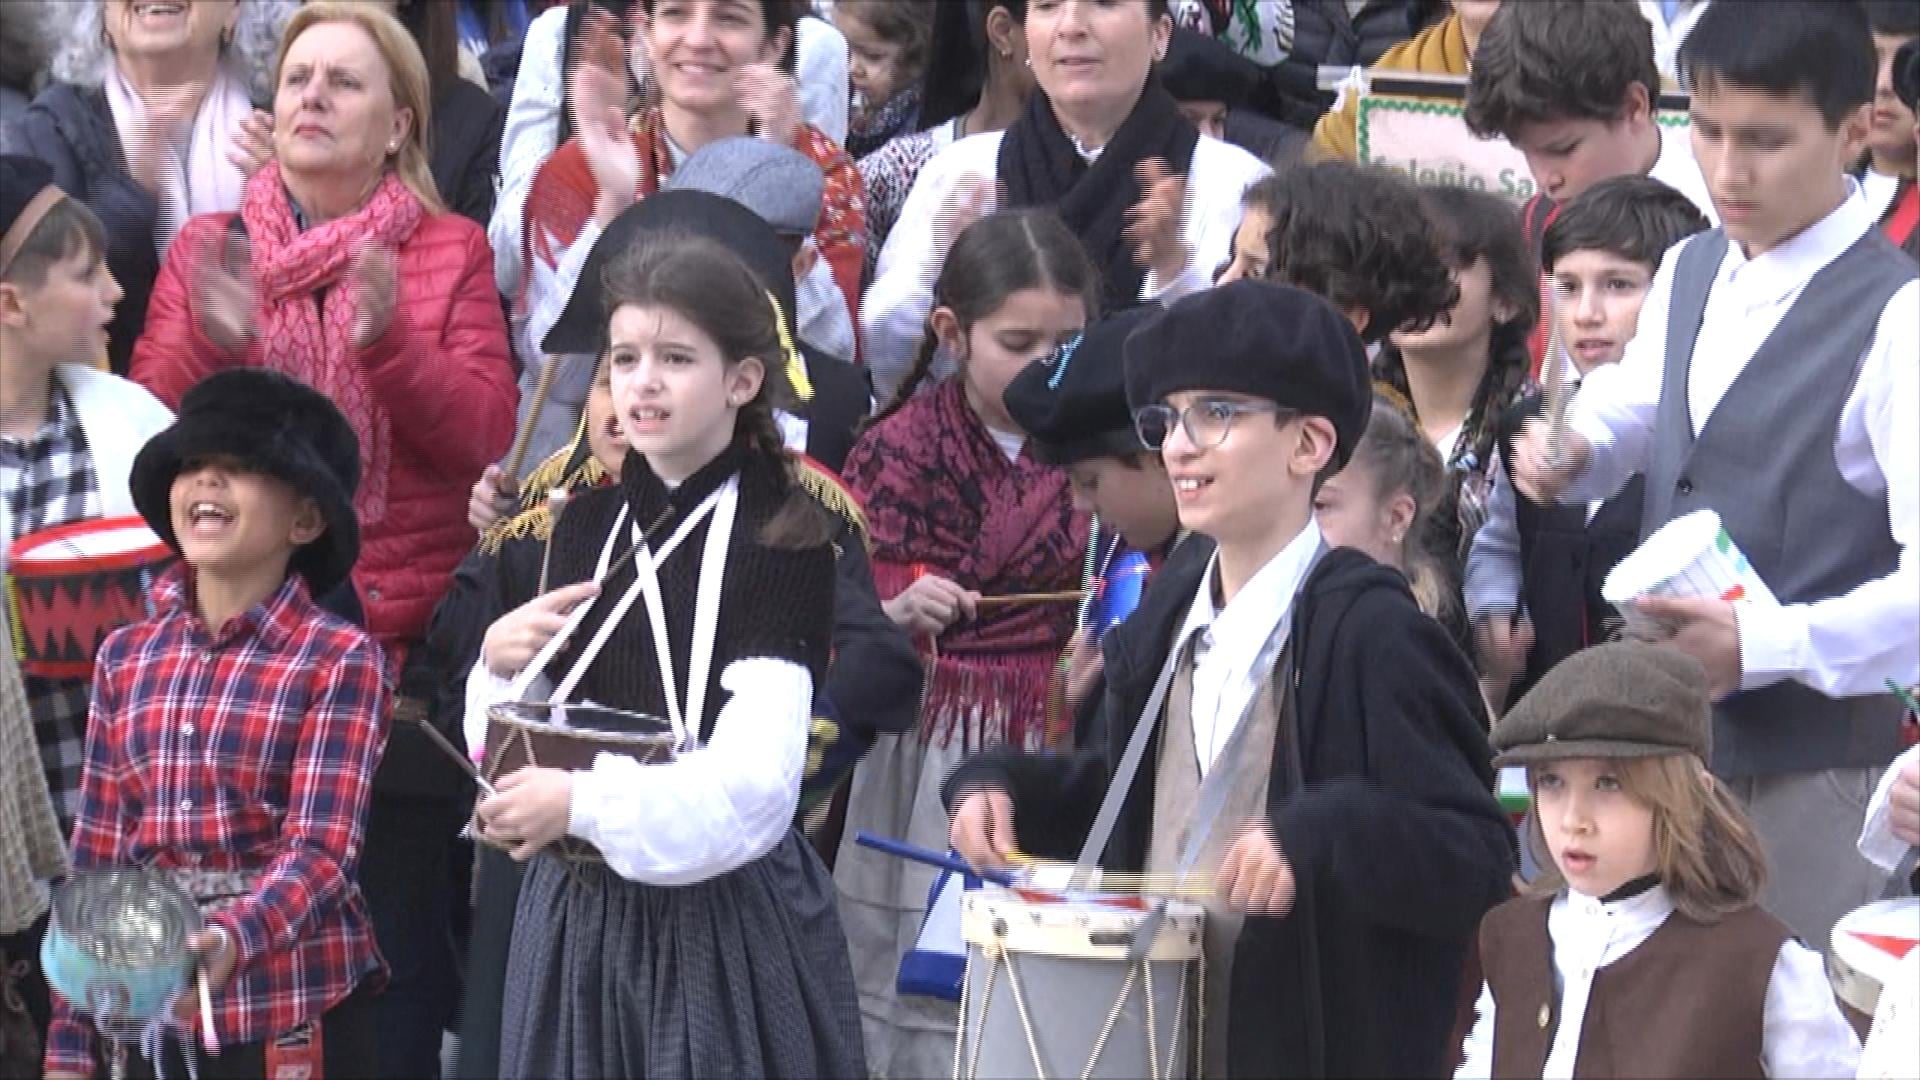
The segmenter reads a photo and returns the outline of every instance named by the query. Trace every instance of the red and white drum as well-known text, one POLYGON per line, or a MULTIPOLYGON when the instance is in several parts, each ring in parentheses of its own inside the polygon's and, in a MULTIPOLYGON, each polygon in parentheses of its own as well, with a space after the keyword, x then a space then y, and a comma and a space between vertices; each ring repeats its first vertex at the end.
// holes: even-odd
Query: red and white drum
POLYGON ((24 673, 45 678, 85 678, 90 676, 99 647, 113 630, 153 615, 150 593, 153 582, 177 557, 139 517, 127 517, 74 523, 24 535, 13 546, 6 565, 5 586, 14 647, 24 673))
POLYGON ((1829 972, 1838 999, 1849 1010, 1857 1026, 1863 1027, 1874 1015, 1881 996, 1904 957, 1920 948, 1920 898, 1907 897, 1868 904, 1841 918, 1832 932, 1829 972))

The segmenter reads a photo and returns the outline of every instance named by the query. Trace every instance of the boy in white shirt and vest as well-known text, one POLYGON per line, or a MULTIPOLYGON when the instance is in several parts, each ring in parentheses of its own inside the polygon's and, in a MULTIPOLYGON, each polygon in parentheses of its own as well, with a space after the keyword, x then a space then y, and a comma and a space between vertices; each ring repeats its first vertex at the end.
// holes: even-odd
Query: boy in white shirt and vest
POLYGON ((1317 482, 1347 462, 1372 406, 1363 348, 1350 323, 1324 299, 1294 288, 1244 279, 1183 300, 1131 335, 1125 346, 1127 392, 1142 445, 1159 449, 1174 488, 1181 524, 1218 543, 1212 559, 1169 562, 1132 616, 1103 640, 1108 685, 1100 716, 1074 754, 990 752, 963 763, 945 786, 956 848, 977 865, 1005 864, 1020 845, 1038 854, 1080 856, 1107 869, 1198 878, 1218 886, 1206 918, 1207 1012, 1199 1072, 1206 1076, 1437 1075, 1447 1068, 1462 963, 1477 918, 1506 894, 1513 857, 1510 827, 1491 796, 1483 708, 1470 666, 1437 622, 1420 612, 1403 577, 1354 549, 1327 550, 1311 513, 1317 482), (1117 800, 1107 831, 1094 823, 1104 795, 1117 800))
POLYGON ((1664 624, 1670 644, 1703 663, 1716 699, 1712 767, 1747 804, 1776 872, 1761 899, 1805 941, 1825 943, 1838 916, 1878 896, 1885 875, 1852 851, 1874 781, 1897 750, 1901 707, 1886 685, 1920 680, 1920 571, 1913 554, 1920 523, 1920 289, 1913 265, 1884 238, 1848 169, 1868 133, 1874 50, 1865 17, 1856 5, 1784 2, 1714 5, 1702 17, 1681 53, 1693 90, 1692 138, 1724 227, 1688 239, 1664 258, 1623 363, 1594 373, 1581 385, 1561 447, 1536 423, 1516 441, 1512 462, 1517 488, 1538 502, 1578 503, 1608 496, 1638 470, 1647 474, 1643 534, 1694 510, 1710 507, 1780 601, 1641 598, 1637 611, 1664 624))

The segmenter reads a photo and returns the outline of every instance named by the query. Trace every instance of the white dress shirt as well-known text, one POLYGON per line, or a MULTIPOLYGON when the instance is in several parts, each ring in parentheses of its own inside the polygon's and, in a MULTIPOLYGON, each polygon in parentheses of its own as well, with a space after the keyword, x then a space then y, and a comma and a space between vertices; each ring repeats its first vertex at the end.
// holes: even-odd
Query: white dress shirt
POLYGON ((1718 226, 1719 219, 1703 174, 1693 153, 1690 132, 1684 129, 1677 130, 1656 126, 1662 142, 1660 153, 1648 174, 1649 178, 1662 182, 1687 197, 1712 225, 1718 226))
POLYGON ((1190 709, 1198 768, 1204 777, 1237 728, 1275 662, 1289 632, 1292 601, 1306 579, 1324 542, 1317 524, 1310 518, 1305 528, 1249 580, 1222 609, 1215 605, 1213 584, 1218 570, 1218 552, 1213 555, 1174 645, 1175 654, 1196 636, 1190 709))
MULTIPOLYGON (((950 193, 968 176, 994 184, 1003 132, 988 132, 957 140, 929 160, 919 173, 878 258, 873 281, 861 303, 860 320, 864 360, 871 373, 877 398, 887 402, 907 373, 925 335, 934 284, 942 268, 941 255, 951 243, 936 244, 936 220, 950 193)), ((1182 234, 1192 254, 1185 272, 1164 286, 1148 274, 1141 297, 1168 303, 1210 285, 1213 271, 1228 257, 1245 190, 1272 170, 1243 149, 1202 135, 1183 171, 1189 185, 1182 234)))
MULTIPOLYGON (((1542 1074, 1543 1080, 1572 1078, 1582 1030, 1596 973, 1630 954, 1650 937, 1675 910, 1663 885, 1610 904, 1569 889, 1561 892, 1549 909, 1548 924, 1560 1016, 1542 1074)), ((1763 1014, 1762 1067, 1769 1077, 1853 1077, 1860 1053, 1860 1040, 1838 1008, 1820 954, 1790 938, 1782 944, 1769 980, 1763 1014)), ((1457 1080, 1474 1080, 1491 1076, 1496 1012, 1490 989, 1484 984, 1476 1004, 1476 1022, 1464 1046, 1465 1061, 1455 1074, 1457 1080)), ((1635 987, 1633 992, 1658 994, 1660 987, 1635 987)))
MULTIPOLYGON (((715 718, 711 740, 668 763, 643 765, 624 755, 599 753, 590 769, 573 771, 568 833, 595 845, 615 872, 630 880, 654 885, 683 885, 711 879, 770 853, 789 829, 797 807, 811 719, 812 679, 807 669, 788 661, 763 657, 733 661, 723 670, 719 684, 732 695, 715 718)), ((487 707, 510 698, 511 681, 493 674, 482 660, 469 673, 463 730, 471 749, 485 746, 487 707)), ((537 680, 528 696, 545 696, 545 680, 537 680)))
MULTIPOLYGON (((1846 482, 1865 495, 1886 499, 1891 534, 1902 550, 1895 570, 1842 596, 1780 606, 1737 601, 1742 688, 1752 689, 1790 678, 1833 698, 1884 693, 1887 678, 1908 686, 1920 681, 1920 565, 1916 565, 1915 542, 1920 536, 1920 318, 1920 282, 1909 282, 1895 293, 1882 311, 1853 388, 1842 408, 1834 440, 1835 464, 1846 482)), ((1878 223, 1851 179, 1848 197, 1831 214, 1781 245, 1750 260, 1734 243, 1716 272, 1693 354, 1688 387, 1688 409, 1697 435, 1728 390, 1815 275, 1878 223)), ((1670 250, 1650 287, 1635 336, 1620 364, 1599 368, 1585 379, 1570 409, 1570 425, 1594 447, 1590 466, 1562 497, 1564 502, 1605 499, 1647 467, 1662 386, 1676 253, 1670 250)))
POLYGON ((1860 178, 1861 191, 1877 221, 1885 216, 1894 203, 1899 191, 1900 177, 1879 172, 1869 165, 1860 178))

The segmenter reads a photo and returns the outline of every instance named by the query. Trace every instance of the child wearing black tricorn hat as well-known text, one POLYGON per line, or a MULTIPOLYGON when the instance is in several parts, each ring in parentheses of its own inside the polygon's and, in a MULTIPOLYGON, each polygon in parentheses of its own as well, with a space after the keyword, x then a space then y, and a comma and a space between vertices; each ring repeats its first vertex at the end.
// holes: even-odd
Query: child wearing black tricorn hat
POLYGON ((1452 1064, 1447 1040, 1468 939, 1482 916, 1506 891, 1512 860, 1510 829, 1492 797, 1480 695, 1467 660, 1415 603, 1404 578, 1355 550, 1325 550, 1310 504, 1318 479, 1346 462, 1367 421, 1371 399, 1363 347, 1349 322, 1327 302, 1295 288, 1244 280, 1180 301, 1125 344, 1127 386, 1142 444, 1161 450, 1183 526, 1217 541, 1210 561, 1162 571, 1144 605, 1106 641, 1108 687, 1093 746, 1051 757, 992 752, 964 763, 947 784, 954 845, 976 864, 1006 863, 1017 846, 1049 855, 1085 848, 1106 870, 1191 873, 1218 882, 1220 903, 1208 905, 1204 1076, 1435 1075, 1452 1064), (1096 810, 1110 786, 1123 800, 1110 836, 1089 836, 1096 810))
POLYGON ((1821 958, 1755 902, 1766 872, 1760 841, 1736 797, 1707 770, 1713 713, 1702 665, 1676 651, 1638 642, 1618 642, 1579 652, 1554 667, 1492 732, 1496 766, 1524 766, 1535 802, 1527 839, 1546 870, 1526 895, 1495 908, 1481 925, 1480 948, 1486 978, 1460 1076, 1684 1077, 1854 1076, 1859 1040, 1835 1004, 1821 958))
MULTIPOLYGON (((212 375, 183 396, 179 421, 146 443, 131 467, 132 499, 146 523, 182 557, 152 589, 157 615, 109 636, 98 657, 79 817, 72 840, 75 871, 139 864, 170 874, 200 902, 208 927, 189 941, 212 988, 212 1032, 199 1030, 202 1012, 182 1006, 178 1026, 226 1048, 199 1068, 200 1076, 264 1076, 301 1068, 314 1075, 365 1076, 374 1073, 371 997, 385 971, 355 878, 372 776, 384 745, 389 702, 380 649, 365 633, 317 607, 312 598, 347 580, 360 548, 352 500, 360 475, 359 448, 351 427, 326 397, 288 377, 258 368, 212 375)), ((94 1076, 98 1050, 90 1023, 57 993, 45 1064, 48 1077, 94 1076)), ((171 1045, 157 1071, 185 1075, 171 1045)))

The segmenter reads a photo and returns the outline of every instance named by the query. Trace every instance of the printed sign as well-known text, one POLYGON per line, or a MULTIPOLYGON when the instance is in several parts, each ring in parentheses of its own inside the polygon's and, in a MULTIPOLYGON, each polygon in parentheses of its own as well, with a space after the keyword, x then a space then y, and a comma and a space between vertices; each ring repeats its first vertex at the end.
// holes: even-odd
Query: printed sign
MULTIPOLYGON (((1468 187, 1524 202, 1538 190, 1524 156, 1504 139, 1479 139, 1464 122, 1464 78, 1454 77, 1404 76, 1375 78, 1358 105, 1357 149, 1362 162, 1394 168, 1421 185, 1468 187)), ((1656 121, 1669 131, 1684 137, 1688 121, 1686 99, 1663 95, 1656 121)))

